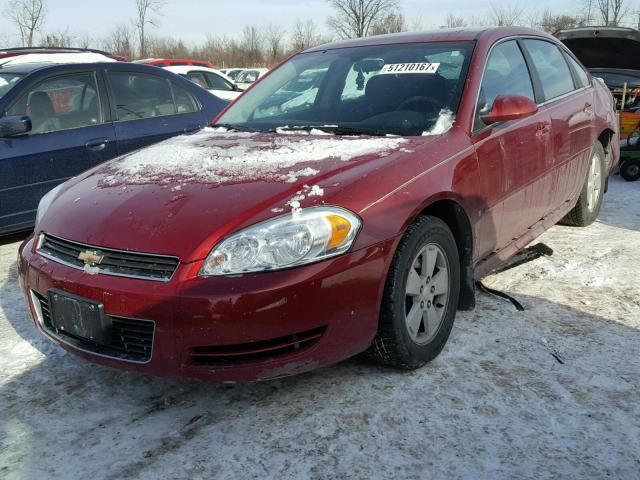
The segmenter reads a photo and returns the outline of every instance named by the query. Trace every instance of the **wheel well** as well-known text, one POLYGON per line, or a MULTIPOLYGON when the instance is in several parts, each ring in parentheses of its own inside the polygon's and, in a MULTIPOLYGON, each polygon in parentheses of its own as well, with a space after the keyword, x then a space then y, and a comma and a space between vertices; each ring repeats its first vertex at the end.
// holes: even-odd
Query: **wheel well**
POLYGON ((452 200, 441 200, 427 206, 421 213, 421 215, 428 215, 436 217, 444 221, 453 233, 457 246, 460 258, 461 276, 461 284, 460 297, 458 309, 463 310, 472 310, 475 306, 475 287, 472 262, 473 246, 473 234, 468 216, 463 208, 456 202, 452 200))
POLYGON ((614 133, 611 129, 606 129, 599 135, 598 140, 602 145, 604 149, 607 154, 609 153, 609 148, 611 141, 612 137, 614 133))

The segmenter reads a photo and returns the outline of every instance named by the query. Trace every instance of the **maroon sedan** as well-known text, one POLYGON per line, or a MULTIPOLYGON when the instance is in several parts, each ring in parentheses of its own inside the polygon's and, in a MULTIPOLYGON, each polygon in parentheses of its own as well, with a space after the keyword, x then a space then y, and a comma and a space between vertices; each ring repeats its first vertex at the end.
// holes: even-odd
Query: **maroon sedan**
POLYGON ((604 85, 593 79, 568 50, 550 36, 529 29, 489 29, 394 35, 354 40, 313 48, 288 60, 245 93, 219 117, 213 127, 129 154, 93 169, 51 191, 41 202, 35 233, 20 248, 19 272, 37 328, 63 347, 93 362, 152 374, 193 377, 221 381, 252 381, 296 374, 364 352, 386 364, 413 370, 436 357, 447 341, 457 311, 475 306, 474 280, 488 274, 557 222, 586 227, 598 216, 609 172, 618 163, 618 137, 612 97, 604 85))

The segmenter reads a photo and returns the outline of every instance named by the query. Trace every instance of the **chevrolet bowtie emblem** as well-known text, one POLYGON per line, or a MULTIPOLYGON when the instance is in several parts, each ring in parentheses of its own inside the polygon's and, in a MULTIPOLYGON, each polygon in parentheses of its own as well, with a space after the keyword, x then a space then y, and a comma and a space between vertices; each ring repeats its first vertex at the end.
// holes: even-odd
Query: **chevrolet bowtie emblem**
POLYGON ((103 261, 104 256, 99 254, 97 251, 85 250, 78 255, 78 259, 84 262, 85 265, 92 266, 98 265, 103 261))

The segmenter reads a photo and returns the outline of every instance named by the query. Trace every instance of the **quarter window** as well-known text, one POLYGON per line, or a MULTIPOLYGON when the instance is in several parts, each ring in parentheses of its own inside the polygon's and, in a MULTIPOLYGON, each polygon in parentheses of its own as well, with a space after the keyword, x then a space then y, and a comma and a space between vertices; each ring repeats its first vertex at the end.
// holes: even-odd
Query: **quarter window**
POLYGON ((486 125, 483 119, 491 110, 496 97, 500 95, 520 95, 535 101, 534 91, 530 75, 523 55, 516 41, 511 40, 497 45, 492 50, 486 65, 476 109, 476 117, 474 121, 474 130, 483 129, 486 125))
POLYGON ((547 41, 526 39, 524 42, 526 48, 530 55, 541 82, 545 100, 551 100, 568 93, 575 89, 572 76, 564 56, 558 47, 547 41))
POLYGON ((576 73, 579 86, 581 88, 587 87, 590 83, 588 75, 582 66, 570 56, 568 54, 566 57, 576 73))
POLYGON ((30 134, 39 134, 85 127, 103 123, 103 116, 94 73, 81 73, 77 74, 54 77, 46 80, 31 88, 8 110, 7 115, 26 115, 30 117, 32 122, 32 129, 30 134))

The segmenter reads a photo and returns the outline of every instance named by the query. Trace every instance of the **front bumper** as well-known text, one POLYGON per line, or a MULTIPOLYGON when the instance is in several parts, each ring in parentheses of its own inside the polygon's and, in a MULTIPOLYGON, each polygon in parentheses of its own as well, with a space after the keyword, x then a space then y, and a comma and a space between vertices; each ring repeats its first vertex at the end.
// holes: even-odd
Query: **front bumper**
POLYGON ((377 330, 380 299, 395 240, 385 242, 323 262, 283 271, 230 277, 197 278, 198 264, 180 264, 172 280, 167 283, 86 273, 34 254, 32 237, 22 245, 19 252, 19 274, 36 326, 41 332, 64 348, 88 360, 105 365, 154 375, 188 377, 214 381, 253 381, 288 376, 340 361, 365 350, 371 342, 377 330), (144 362, 134 362, 105 356, 68 339, 44 324, 37 302, 37 294, 44 297, 53 288, 102 303, 106 314, 115 317, 153 321, 155 325, 151 358, 144 362))

